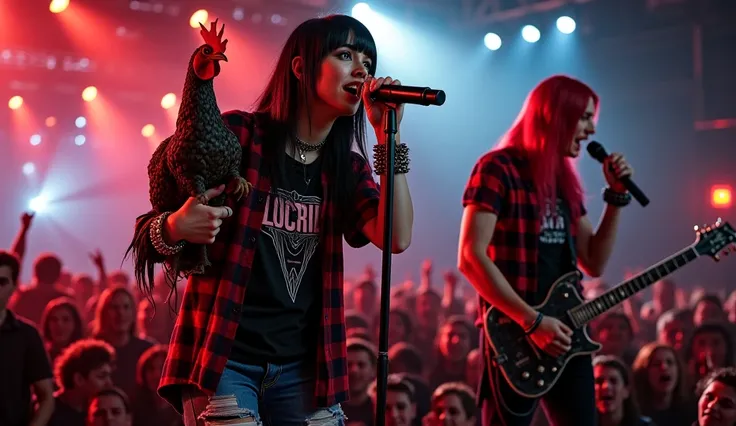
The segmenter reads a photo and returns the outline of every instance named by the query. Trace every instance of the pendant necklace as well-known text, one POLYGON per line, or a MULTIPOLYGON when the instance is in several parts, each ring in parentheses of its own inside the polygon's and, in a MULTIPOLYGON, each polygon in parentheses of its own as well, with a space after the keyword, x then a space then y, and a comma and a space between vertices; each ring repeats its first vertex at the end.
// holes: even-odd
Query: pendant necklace
POLYGON ((307 178, 306 163, 307 159, 306 152, 313 151, 317 151, 323 147, 326 141, 326 139, 321 142, 317 144, 312 145, 305 142, 298 138, 298 136, 294 135, 295 142, 295 146, 299 157, 303 165, 304 180, 308 187, 311 182, 311 177, 307 178))

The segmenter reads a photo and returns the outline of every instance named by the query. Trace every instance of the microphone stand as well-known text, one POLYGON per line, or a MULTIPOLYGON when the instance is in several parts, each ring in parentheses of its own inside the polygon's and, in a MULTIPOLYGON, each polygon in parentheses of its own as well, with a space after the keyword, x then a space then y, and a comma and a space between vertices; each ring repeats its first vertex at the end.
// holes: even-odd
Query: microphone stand
POLYGON ((385 426, 385 420, 388 367, 388 336, 390 301, 390 292, 392 252, 393 211, 395 158, 395 136, 397 132, 397 117, 395 108, 388 107, 383 116, 383 123, 387 146, 386 171, 386 182, 381 191, 385 191, 384 229, 382 259, 381 291, 379 321, 380 319, 377 371, 376 402, 376 409, 375 426, 385 426))

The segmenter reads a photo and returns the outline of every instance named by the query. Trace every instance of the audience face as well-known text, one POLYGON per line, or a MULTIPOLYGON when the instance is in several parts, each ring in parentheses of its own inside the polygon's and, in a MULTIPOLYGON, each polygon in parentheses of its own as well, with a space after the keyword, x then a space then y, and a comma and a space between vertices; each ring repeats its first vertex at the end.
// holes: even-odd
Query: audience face
POLYGON ((706 300, 702 300, 694 307, 693 318, 693 323, 697 326, 708 323, 719 323, 725 321, 725 315, 721 307, 711 301, 706 300))
POLYGON ((597 325, 597 340, 602 344, 604 353, 614 355, 621 357, 628 348, 633 338, 630 331, 630 325, 625 319, 615 316, 610 316, 605 318, 597 325))
POLYGON ((438 399, 432 409, 437 421, 437 426, 475 426, 475 417, 469 417, 463 406, 461 399, 455 394, 445 394, 444 396, 438 399))
POLYGON ((683 322, 675 318, 672 318, 664 324, 663 328, 659 331, 658 340, 661 343, 667 344, 674 347, 678 351, 682 351, 687 337, 686 326, 683 322))
POLYGON ((678 366, 675 355, 671 350, 661 349, 657 349, 652 355, 647 371, 651 389, 660 394, 668 394, 674 391, 679 379, 679 375, 678 366))
POLYGON ((94 399, 90 405, 88 415, 88 426, 131 426, 131 416, 127 411, 123 401, 118 395, 105 395, 94 399))
POLYGON ((111 388, 113 386, 112 377, 112 366, 109 364, 105 364, 90 371, 87 377, 84 377, 80 374, 75 374, 74 378, 75 384, 75 389, 79 389, 90 398, 92 397, 102 390, 111 388))
POLYGON ((727 366, 727 344, 722 334, 718 332, 701 332, 693 337, 691 359, 705 363, 711 368, 719 368, 727 366))
POLYGON ((48 328, 50 336, 48 337, 53 345, 58 348, 62 348, 69 344, 71 337, 75 330, 75 326, 76 326, 73 315, 68 308, 61 306, 50 312, 48 318, 48 328))
POLYGON ((414 421, 416 414, 416 407, 411 401, 409 395, 403 392, 388 390, 386 394, 385 426, 410 426, 414 421))
POLYGON ((731 426, 736 425, 736 389, 718 381, 713 381, 705 390, 701 396, 698 403, 698 426, 731 426))
POLYGON ((438 322, 438 312, 440 312, 441 304, 440 298, 435 294, 431 292, 425 292, 420 294, 416 298, 416 312, 418 324, 428 330, 436 330, 438 322))
POLYGON ((623 409, 623 403, 629 396, 629 389, 625 386, 625 382, 618 369, 603 365, 598 365, 594 367, 594 382, 596 406, 598 412, 602 415, 609 415, 612 413, 618 412, 623 409))
POLYGON ((94 281, 87 275, 82 274, 75 277, 73 281, 72 287, 75 293, 80 299, 85 301, 94 294, 94 281))
POLYGON ((363 350, 348 350, 348 369, 350 393, 356 395, 365 393, 372 382, 375 378, 376 370, 369 354, 363 350))
POLYGON ((475 348, 469 352, 466 364, 466 382, 472 389, 476 389, 479 383, 481 377, 482 369, 482 359, 480 351, 478 348, 475 348))
POLYGON ((658 314, 660 314, 675 307, 675 287, 673 283, 667 280, 663 280, 656 283, 653 287, 653 299, 660 311, 658 314))
POLYGON ((130 331, 136 316, 134 301, 124 292, 118 292, 113 295, 103 314, 106 318, 105 324, 109 325, 111 328, 110 332, 119 333, 129 332, 130 331))
POLYGON ((440 331, 439 348, 441 353, 446 360, 454 362, 461 361, 467 359, 468 354, 471 349, 470 344, 470 337, 467 327, 461 324, 445 324, 440 331))
POLYGON ((403 319, 399 314, 395 313, 389 313, 389 346, 399 342, 405 341, 407 336, 408 331, 403 319))
POLYGON ((355 309, 362 314, 370 315, 374 312, 376 305, 376 293, 374 287, 368 284, 364 284, 355 288, 353 293, 355 309))
POLYGON ((0 266, 0 311, 6 309, 8 302, 14 291, 16 287, 12 279, 12 269, 8 266, 0 266))
POLYGON ((162 354, 153 357, 150 362, 143 374, 144 385, 149 391, 156 392, 163 370, 163 366, 165 361, 166 354, 162 354))

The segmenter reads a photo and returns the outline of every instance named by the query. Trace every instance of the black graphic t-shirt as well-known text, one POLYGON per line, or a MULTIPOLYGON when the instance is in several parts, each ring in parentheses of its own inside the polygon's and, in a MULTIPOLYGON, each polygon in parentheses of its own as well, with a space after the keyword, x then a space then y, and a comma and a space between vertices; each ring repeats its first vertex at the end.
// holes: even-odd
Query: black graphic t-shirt
POLYGON ((306 166, 287 156, 286 163, 286 180, 281 187, 273 187, 267 199, 262 227, 262 234, 258 240, 251 278, 247 285, 243 309, 231 357, 235 361, 247 363, 288 363, 316 353, 321 287, 321 263, 319 257, 319 237, 321 196, 320 159, 306 166))
POLYGON ((534 298, 534 305, 543 302, 552 284, 562 275, 573 270, 570 245, 570 212, 568 206, 562 199, 558 198, 555 205, 550 202, 544 203, 543 208, 542 223, 539 244, 538 292, 534 298))

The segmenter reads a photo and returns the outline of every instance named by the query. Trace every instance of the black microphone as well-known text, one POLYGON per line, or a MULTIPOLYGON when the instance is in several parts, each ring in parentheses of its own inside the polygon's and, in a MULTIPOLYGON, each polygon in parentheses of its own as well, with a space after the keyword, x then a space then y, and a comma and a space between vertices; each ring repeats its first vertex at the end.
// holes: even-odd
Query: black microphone
MULTIPOLYGON (((385 85, 372 92, 370 96, 372 100, 391 103, 402 104, 414 104, 427 106, 432 105, 440 106, 444 104, 446 97, 444 91, 432 89, 428 87, 418 87, 398 85, 385 85)), ((359 88, 358 93, 362 93, 364 84, 359 88)))
MULTIPOLYGON (((638 186, 631 180, 629 176, 626 176, 619 179, 624 186, 631 194, 634 199, 635 199, 644 207, 648 205, 650 201, 638 186)), ((587 146, 587 151, 593 158, 602 163, 608 156, 608 154, 603 146, 599 142, 591 141, 587 146)))

